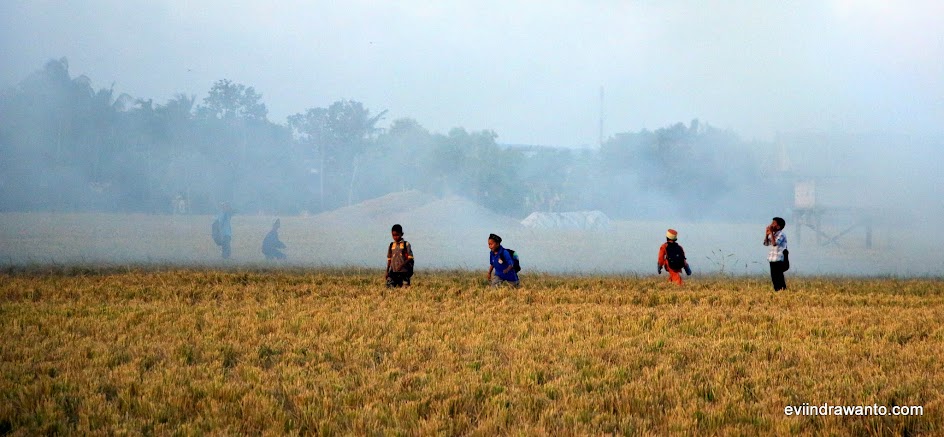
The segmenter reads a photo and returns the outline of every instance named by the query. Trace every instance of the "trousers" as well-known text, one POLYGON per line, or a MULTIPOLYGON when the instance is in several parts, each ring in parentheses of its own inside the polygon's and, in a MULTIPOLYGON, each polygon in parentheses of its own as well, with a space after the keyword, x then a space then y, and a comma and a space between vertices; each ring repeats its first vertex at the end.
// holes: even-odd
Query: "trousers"
POLYGON ((785 290, 787 287, 785 280, 784 274, 785 268, 784 270, 785 264, 781 260, 776 262, 770 262, 770 271, 772 284, 775 291, 785 290))

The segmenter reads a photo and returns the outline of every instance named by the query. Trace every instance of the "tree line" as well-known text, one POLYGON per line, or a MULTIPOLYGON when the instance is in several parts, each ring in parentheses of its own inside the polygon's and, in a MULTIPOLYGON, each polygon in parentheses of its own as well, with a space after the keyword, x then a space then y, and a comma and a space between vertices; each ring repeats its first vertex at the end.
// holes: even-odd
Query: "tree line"
POLYGON ((417 190, 437 195, 459 194, 498 212, 520 216, 530 212, 599 209, 619 217, 639 215, 632 199, 658 196, 700 209, 723 197, 737 195, 746 183, 756 183, 762 163, 735 134, 695 122, 648 131, 615 134, 598 149, 565 149, 542 147, 508 147, 497 143, 498 134, 490 130, 472 131, 457 127, 444 134, 431 132, 413 118, 387 120, 387 110, 373 111, 357 101, 343 100, 292 115, 282 124, 271 121, 261 94, 252 87, 226 80, 216 81, 203 99, 181 93, 163 103, 115 93, 114 87, 94 89, 88 76, 71 76, 66 58, 48 61, 43 67, 0 95, 0 211, 90 211, 170 213, 176 199, 186 199, 188 213, 211 213, 225 200, 244 211, 289 214, 326 211, 396 191, 417 190))

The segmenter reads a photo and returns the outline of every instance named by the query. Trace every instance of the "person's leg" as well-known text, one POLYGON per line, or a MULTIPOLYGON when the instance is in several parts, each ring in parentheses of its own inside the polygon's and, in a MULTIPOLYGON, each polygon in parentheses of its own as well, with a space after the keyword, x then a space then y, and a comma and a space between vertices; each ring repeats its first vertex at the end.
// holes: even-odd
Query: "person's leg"
POLYGON ((774 291, 779 291, 786 288, 785 287, 784 273, 782 269, 782 263, 778 262, 770 262, 770 271, 772 284, 774 291))
POLYGON ((404 284, 405 275, 401 272, 393 272, 392 271, 391 276, 393 279, 393 286, 396 287, 402 287, 404 284))
POLYGON ((683 284, 682 283, 682 278, 679 271, 676 271, 670 268, 666 269, 669 275, 669 281, 673 282, 679 285, 683 284))
POLYGON ((777 290, 777 285, 776 272, 777 268, 774 262, 769 262, 770 270, 770 276, 772 285, 775 291, 777 290))
POLYGON ((221 247, 222 249, 222 254, 221 254, 223 259, 229 259, 231 252, 231 237, 225 236, 224 235, 221 247))
POLYGON ((778 281, 776 289, 779 290, 786 290, 787 286, 786 285, 784 273, 785 273, 785 262, 779 262, 775 264, 777 264, 778 270, 778 275, 777 277, 778 281))
POLYGON ((273 254, 273 258, 279 260, 284 260, 286 259, 286 255, 280 251, 279 250, 275 250, 273 254))
POLYGON ((497 275, 493 275, 491 278, 490 282, 490 286, 493 287, 498 287, 501 285, 502 281, 497 275))
POLYGON ((491 287, 501 287, 508 286, 514 288, 520 287, 520 279, 517 281, 504 280, 493 276, 491 283, 491 287))

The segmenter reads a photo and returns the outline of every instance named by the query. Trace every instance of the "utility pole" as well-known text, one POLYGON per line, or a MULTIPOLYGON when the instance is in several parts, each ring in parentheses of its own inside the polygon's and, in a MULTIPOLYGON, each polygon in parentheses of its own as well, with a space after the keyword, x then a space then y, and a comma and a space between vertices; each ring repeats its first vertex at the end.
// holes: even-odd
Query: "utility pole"
POLYGON ((599 132, 599 139, 598 146, 602 147, 604 140, 604 87, 601 85, 599 94, 600 102, 599 132))

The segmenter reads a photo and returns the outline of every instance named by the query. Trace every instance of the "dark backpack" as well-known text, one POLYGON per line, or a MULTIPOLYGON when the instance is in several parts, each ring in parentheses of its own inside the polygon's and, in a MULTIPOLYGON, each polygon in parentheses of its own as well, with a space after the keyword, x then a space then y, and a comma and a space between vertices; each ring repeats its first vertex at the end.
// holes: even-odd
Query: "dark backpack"
POLYGON ((516 272, 520 272, 521 270, 519 258, 514 250, 512 249, 505 248, 509 253, 513 261, 513 270, 516 272))
POLYGON ((668 265, 672 270, 679 271, 684 268, 685 262, 685 256, 682 247, 676 243, 669 242, 666 246, 666 258, 668 265))
POLYGON ((211 228, 211 234, 212 238, 216 245, 223 245, 223 240, 221 230, 221 224, 218 218, 212 222, 211 228))

